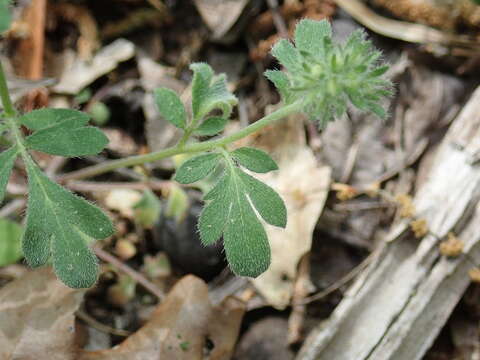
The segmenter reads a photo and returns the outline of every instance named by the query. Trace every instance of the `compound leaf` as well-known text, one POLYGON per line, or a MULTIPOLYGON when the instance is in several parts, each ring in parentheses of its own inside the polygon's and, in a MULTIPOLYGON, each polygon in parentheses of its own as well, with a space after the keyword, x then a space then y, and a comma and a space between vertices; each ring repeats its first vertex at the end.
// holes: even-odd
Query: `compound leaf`
POLYGON ((225 127, 228 121, 228 119, 224 117, 211 117, 202 122, 202 124, 195 130, 195 134, 202 136, 212 136, 217 134, 222 131, 225 127))
POLYGON ((86 126, 90 117, 86 114, 78 111, 67 109, 39 109, 31 112, 21 117, 20 122, 27 127, 36 132, 25 139, 26 146, 32 149, 55 155, 59 155, 71 157, 96 154, 103 150, 108 142, 107 138, 98 128, 86 126))
POLYGON ((27 160, 26 165, 29 181, 29 194, 26 227, 22 242, 24 255, 30 266, 35 267, 43 265, 52 257, 55 271, 60 279, 67 285, 74 288, 84 288, 92 286, 96 281, 98 273, 98 267, 96 258, 88 246, 93 239, 100 239, 111 235, 114 231, 112 223, 102 211, 85 200, 71 193, 45 176, 31 160, 27 160))
POLYGON ((200 236, 203 244, 208 245, 213 244, 223 235, 225 252, 232 271, 236 274, 242 276, 256 277, 265 271, 270 263, 270 249, 266 233, 252 206, 252 204, 263 219, 272 225, 285 227, 286 221, 286 208, 281 199, 275 191, 266 185, 246 174, 233 163, 231 159, 227 159, 224 172, 217 184, 203 197, 207 203, 199 218, 198 224, 200 236))
POLYGON ((0 203, 2 203, 5 193, 6 186, 8 182, 14 163, 18 153, 18 150, 16 146, 13 146, 0 154, 0 203))
POLYGON ((232 157, 236 160, 243 166, 248 169, 254 172, 261 173, 266 173, 273 170, 277 170, 278 167, 274 160, 265 152, 261 150, 253 148, 247 147, 244 147, 237 149, 231 153, 232 157))
POLYGON ((209 153, 205 154, 199 155, 185 161, 177 170, 173 180, 175 180, 182 184, 189 184, 197 181, 204 178, 211 173, 218 164, 221 156, 219 153, 209 153))
POLYGON ((159 88, 154 91, 154 96, 156 104, 161 115, 169 122, 178 128, 185 129, 186 125, 187 115, 183 104, 179 97, 173 90, 165 88, 159 88))

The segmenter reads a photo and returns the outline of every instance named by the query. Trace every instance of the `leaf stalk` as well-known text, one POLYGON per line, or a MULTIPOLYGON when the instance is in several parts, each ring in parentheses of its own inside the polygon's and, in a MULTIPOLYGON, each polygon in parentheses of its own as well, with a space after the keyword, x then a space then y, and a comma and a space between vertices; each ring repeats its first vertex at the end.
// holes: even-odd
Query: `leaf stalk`
POLYGON ((260 130, 267 126, 292 114, 300 112, 304 106, 300 100, 291 104, 284 106, 250 125, 237 132, 219 139, 198 143, 183 145, 181 142, 173 147, 143 155, 138 155, 116 160, 109 161, 65 174, 56 179, 62 182, 75 179, 77 180, 95 176, 120 168, 140 165, 149 162, 154 162, 169 157, 180 154, 193 153, 211 150, 219 147, 223 147, 229 144, 239 140, 260 130))
POLYGON ((14 107, 10 97, 10 93, 9 92, 5 74, 2 63, 0 61, 0 97, 3 105, 5 117, 9 118, 13 118, 15 117, 17 113, 14 107))

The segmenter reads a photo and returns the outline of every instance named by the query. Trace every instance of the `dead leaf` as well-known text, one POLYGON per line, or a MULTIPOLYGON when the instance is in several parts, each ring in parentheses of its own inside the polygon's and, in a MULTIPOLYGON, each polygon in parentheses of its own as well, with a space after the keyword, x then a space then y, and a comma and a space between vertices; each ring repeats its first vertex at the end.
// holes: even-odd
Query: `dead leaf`
POLYGON ((108 350, 81 353, 77 360, 138 360, 143 359, 156 360, 170 359, 181 360, 223 360, 230 359, 238 334, 245 309, 245 304, 234 298, 228 298, 217 307, 213 307, 209 299, 207 285, 199 278, 189 275, 180 280, 171 291, 163 303, 154 311, 149 322, 139 330, 117 346, 108 350))
POLYGON ((83 299, 84 290, 74 290, 63 285, 55 276, 48 266, 28 273, 20 278, 8 284, 0 290, 0 359, 38 360, 36 359, 63 360, 75 359, 75 352, 74 314, 83 299))
POLYGON ((473 1, 468 0, 446 1, 418 0, 414 1, 410 0, 374 0, 373 4, 386 9, 394 15, 409 21, 427 24, 431 26, 452 31, 457 26, 462 23, 466 23, 471 26, 476 26, 480 25, 480 10, 473 1))
POLYGON ((213 33, 213 38, 218 39, 224 36, 233 26, 237 21, 249 2, 249 0, 194 0, 195 5, 205 23, 213 33))
POLYGON ((135 47, 133 43, 125 39, 118 39, 101 49, 93 58, 89 63, 71 54, 68 56, 69 52, 65 50, 65 65, 58 84, 53 87, 54 92, 69 94, 74 95, 100 77, 108 73, 117 67, 118 63, 128 60, 134 56, 135 51, 135 47))
POLYGON ((138 150, 138 146, 132 136, 128 134, 125 130, 116 128, 103 128, 102 130, 107 137, 109 141, 107 148, 112 151, 124 157, 133 155, 137 154, 138 150))
POLYGON ((118 211, 123 217, 130 219, 134 219, 134 206, 139 202, 142 197, 142 193, 139 191, 128 189, 115 189, 108 192, 105 197, 104 201, 106 207, 112 210, 118 211))
POLYGON ((283 229, 267 226, 266 229, 272 251, 272 262, 268 270, 257 278, 252 280, 253 284, 272 306, 278 309, 283 309, 289 304, 293 291, 293 286, 296 276, 298 263, 302 256, 310 250, 312 241, 312 233, 323 208, 328 194, 331 175, 331 168, 319 164, 312 151, 306 144, 303 122, 297 117, 269 129, 260 135, 255 145, 261 148, 267 148, 269 153, 273 155, 279 166, 279 171, 259 177, 278 192, 285 202, 288 214, 287 227, 283 229))

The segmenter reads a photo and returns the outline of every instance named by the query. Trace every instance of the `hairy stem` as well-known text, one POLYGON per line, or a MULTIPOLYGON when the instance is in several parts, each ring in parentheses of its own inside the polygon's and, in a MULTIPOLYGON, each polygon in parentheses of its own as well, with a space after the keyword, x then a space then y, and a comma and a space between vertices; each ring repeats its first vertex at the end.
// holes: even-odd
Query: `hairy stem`
POLYGON ((12 118, 16 116, 16 111, 11 100, 6 80, 5 72, 4 71, 3 66, 0 61, 0 97, 3 105, 5 117, 10 118, 12 118))
POLYGON ((62 181, 77 179, 82 179, 99 175, 113 170, 119 168, 143 164, 148 162, 152 162, 179 154, 192 153, 211 150, 218 147, 222 147, 245 137, 260 130, 270 124, 294 113, 298 113, 303 108, 303 104, 299 101, 285 106, 266 116, 254 123, 233 134, 219 139, 198 143, 185 145, 181 144, 173 147, 143 155, 132 156, 127 158, 110 161, 81 169, 64 175, 57 178, 57 180, 62 181))

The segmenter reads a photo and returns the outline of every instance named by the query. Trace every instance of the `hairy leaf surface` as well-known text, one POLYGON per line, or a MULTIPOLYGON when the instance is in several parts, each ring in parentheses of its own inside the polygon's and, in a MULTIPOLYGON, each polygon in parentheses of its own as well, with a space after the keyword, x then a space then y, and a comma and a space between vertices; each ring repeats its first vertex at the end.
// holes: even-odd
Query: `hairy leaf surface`
POLYGON ((284 227, 286 223, 286 209, 282 200, 274 190, 244 172, 233 163, 231 159, 227 159, 225 169, 220 179, 210 192, 205 195, 204 200, 208 202, 200 215, 198 225, 201 239, 203 244, 208 245, 213 244, 223 236, 226 256, 232 270, 236 275, 255 277, 264 272, 270 264, 270 249, 266 233, 252 206, 252 204, 263 219, 272 225, 284 227))
POLYGON ((228 119, 224 117, 211 117, 202 122, 202 124, 195 130, 195 134, 202 136, 211 136, 215 135, 224 130, 225 127, 228 121, 228 119))
POLYGON ((89 117, 86 113, 69 109, 58 109, 44 108, 42 109, 34 110, 21 116, 19 119, 20 123, 33 131, 44 129, 65 121, 70 121, 74 123, 74 127, 79 127, 85 125, 89 122, 89 117))
POLYGON ((165 88, 159 88, 154 91, 154 96, 157 107, 161 115, 169 122, 178 128, 185 129, 186 125, 187 117, 185 109, 183 104, 181 100, 177 94, 173 90, 165 88))
POLYGON ((262 182, 238 169, 237 170, 237 175, 250 199, 258 212, 266 222, 272 225, 283 228, 286 226, 287 216, 286 206, 280 196, 270 187, 262 182))
POLYGON ((0 205, 4 198, 6 186, 8 182, 14 163, 18 153, 18 150, 16 146, 14 146, 0 153, 0 205))
POLYGON ((237 149, 231 153, 232 157, 238 161, 241 165, 250 170, 254 172, 261 173, 266 173, 273 170, 278 170, 278 167, 274 160, 265 152, 261 150, 253 148, 247 147, 244 147, 237 149))
POLYGON ((199 155, 187 160, 177 169, 174 179, 180 183, 185 184, 190 184, 204 178, 211 173, 218 164, 220 159, 221 155, 217 153, 209 153, 205 154, 199 155))
POLYGON ((28 263, 33 267, 44 265, 52 257, 55 271, 60 279, 67 285, 74 288, 83 288, 92 286, 96 282, 98 271, 97 260, 87 244, 95 239, 101 239, 111 235, 114 231, 111 221, 101 210, 48 179, 32 161, 28 160, 26 164, 29 180, 29 194, 26 227, 23 239, 23 253, 28 263))
POLYGON ((85 126, 89 122, 89 117, 84 113, 78 111, 66 109, 41 109, 29 113, 19 118, 22 124, 36 132, 25 139, 25 144, 28 148, 55 155, 70 157, 98 154, 108 143, 108 138, 97 127, 85 126))
POLYGON ((194 119, 201 119, 213 110, 222 110, 222 117, 227 118, 230 116, 233 106, 237 104, 238 101, 236 97, 227 89, 226 78, 224 74, 213 76, 213 71, 210 66, 204 63, 195 63, 190 66, 190 68, 194 73, 192 88, 192 108, 194 119))
POLYGON ((322 39, 325 37, 331 38, 332 34, 331 27, 327 21, 317 21, 309 19, 304 19, 300 21, 296 27, 294 36, 295 40, 295 44, 298 50, 304 52, 316 54, 323 53, 324 51, 323 43, 322 39))
POLYGON ((375 49, 362 31, 354 31, 344 43, 333 43, 330 23, 326 20, 318 21, 303 19, 297 25, 294 38, 295 46, 289 41, 285 39, 279 41, 272 49, 272 54, 286 68, 282 75, 276 70, 268 70, 265 74, 268 79, 272 81, 282 96, 283 101, 288 104, 295 102, 303 103, 303 111, 313 120, 318 121, 319 129, 323 128, 337 117, 341 117, 347 110, 350 104, 362 110, 372 112, 381 118, 385 118, 387 113, 383 108, 381 101, 383 97, 391 95, 392 83, 382 77, 389 67, 380 62, 381 52, 375 49))

